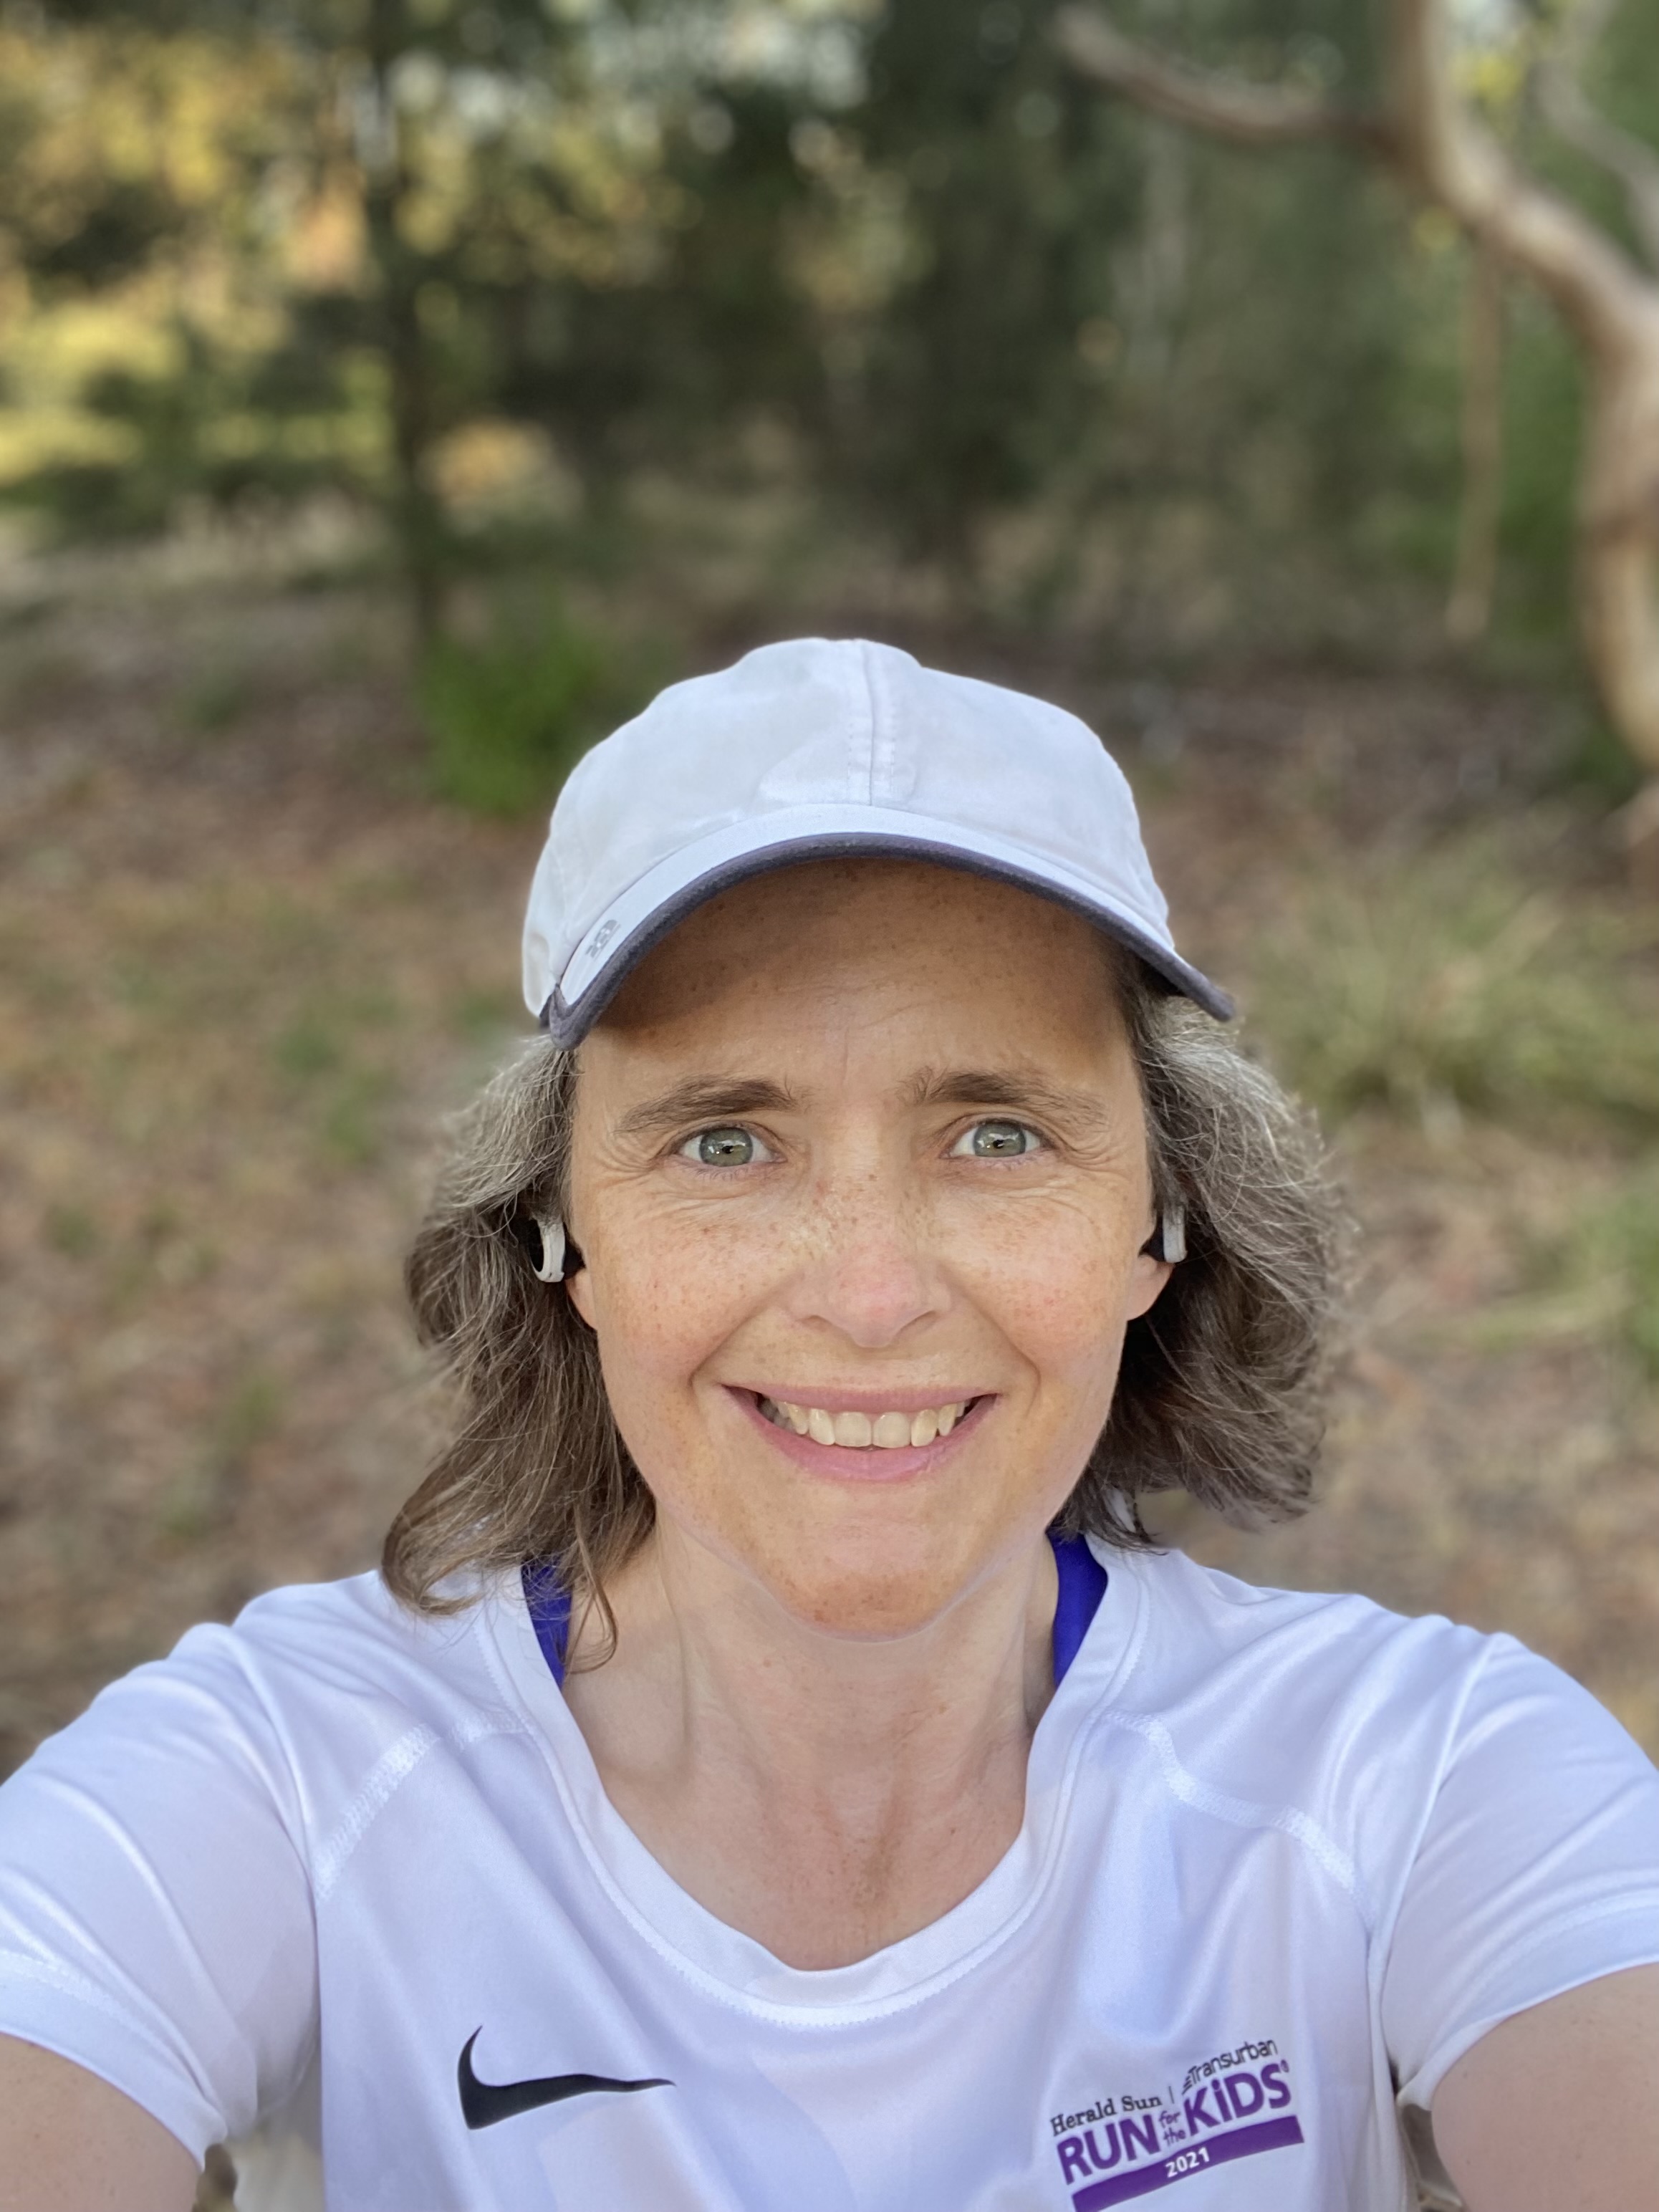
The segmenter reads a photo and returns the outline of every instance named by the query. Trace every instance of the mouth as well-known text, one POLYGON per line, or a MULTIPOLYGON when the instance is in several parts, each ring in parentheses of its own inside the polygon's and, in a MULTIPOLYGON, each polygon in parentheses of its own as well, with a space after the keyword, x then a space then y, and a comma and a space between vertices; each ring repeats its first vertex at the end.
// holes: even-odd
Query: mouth
POLYGON ((896 1408, 872 1413, 859 1409, 840 1409, 771 1398, 757 1393, 755 1400, 762 1416, 775 1426, 817 1443, 850 1449, 891 1450, 927 1445, 950 1435, 971 1408, 982 1401, 972 1396, 912 1411, 896 1408))
POLYGON ((996 1394, 964 1392, 924 1406, 913 1395, 908 1404, 882 1406, 877 1393, 866 1393, 863 1405, 848 1405, 848 1394, 837 1394, 830 1404, 736 1387, 730 1392, 746 1415, 787 1456, 811 1474, 857 1482, 892 1482, 927 1473, 958 1449, 996 1404, 996 1394))

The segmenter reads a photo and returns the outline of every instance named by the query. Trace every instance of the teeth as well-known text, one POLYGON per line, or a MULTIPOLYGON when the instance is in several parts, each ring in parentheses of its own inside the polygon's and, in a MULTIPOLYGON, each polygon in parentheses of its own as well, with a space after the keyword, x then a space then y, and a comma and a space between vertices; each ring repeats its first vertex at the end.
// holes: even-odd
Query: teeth
POLYGON ((775 1425, 820 1443, 850 1449, 898 1449, 907 1445, 921 1446, 950 1434, 966 1410, 968 1401, 959 1401, 908 1415, 895 1410, 872 1417, 851 1410, 833 1414, 823 1408, 761 1398, 762 1413, 775 1425))

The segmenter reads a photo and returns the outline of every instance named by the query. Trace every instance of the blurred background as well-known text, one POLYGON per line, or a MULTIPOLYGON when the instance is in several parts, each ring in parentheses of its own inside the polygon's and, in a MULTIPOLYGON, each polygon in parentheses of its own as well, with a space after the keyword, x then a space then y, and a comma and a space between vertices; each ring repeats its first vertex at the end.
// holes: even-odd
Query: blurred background
MULTIPOLYGON (((0 1772, 118 1672, 270 1584, 367 1566, 439 1418, 403 1313, 398 1267, 452 1111, 527 1026, 516 991, 518 918, 548 805, 572 759, 664 682, 799 631, 869 635, 1058 699, 1090 718, 1133 776, 1185 949, 1238 990, 1248 1043, 1319 1107, 1364 1233, 1320 1507, 1294 1528, 1247 1535, 1170 1500, 1153 1516, 1173 1540, 1255 1579, 1342 1588, 1516 1632, 1569 1667, 1659 1753, 1659 932, 1638 730, 1575 641, 1575 477, 1589 392, 1580 331, 1342 133, 1251 150, 1178 123, 1068 60, 1046 0, 0 0, 0 1772)), ((1641 180, 1659 167, 1659 0, 1470 0, 1450 11, 1446 61, 1465 112, 1566 203, 1659 319, 1641 180)), ((1386 0, 1136 0, 1117 23, 1267 96, 1364 110, 1382 95, 1386 0)))

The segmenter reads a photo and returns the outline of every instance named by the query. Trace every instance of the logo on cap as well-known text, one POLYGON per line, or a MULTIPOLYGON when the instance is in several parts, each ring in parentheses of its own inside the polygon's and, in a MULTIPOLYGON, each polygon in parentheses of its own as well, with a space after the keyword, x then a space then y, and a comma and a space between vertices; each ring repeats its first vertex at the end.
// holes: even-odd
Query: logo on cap
POLYGON ((597 931, 586 947, 586 956, 590 960, 597 958, 616 933, 619 926, 613 916, 606 920, 597 931))

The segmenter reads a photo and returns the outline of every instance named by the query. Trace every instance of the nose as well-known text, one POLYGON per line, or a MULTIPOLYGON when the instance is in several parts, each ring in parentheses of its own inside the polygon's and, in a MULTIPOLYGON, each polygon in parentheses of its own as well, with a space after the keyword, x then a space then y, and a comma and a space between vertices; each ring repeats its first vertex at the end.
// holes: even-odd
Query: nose
POLYGON ((785 1301, 793 1319, 807 1325, 831 1329, 860 1349, 878 1350, 891 1346, 918 1325, 946 1313, 951 1302, 948 1279, 928 1239, 925 1211, 880 1173, 867 1171, 821 1182, 815 1192, 800 1262, 785 1301))

